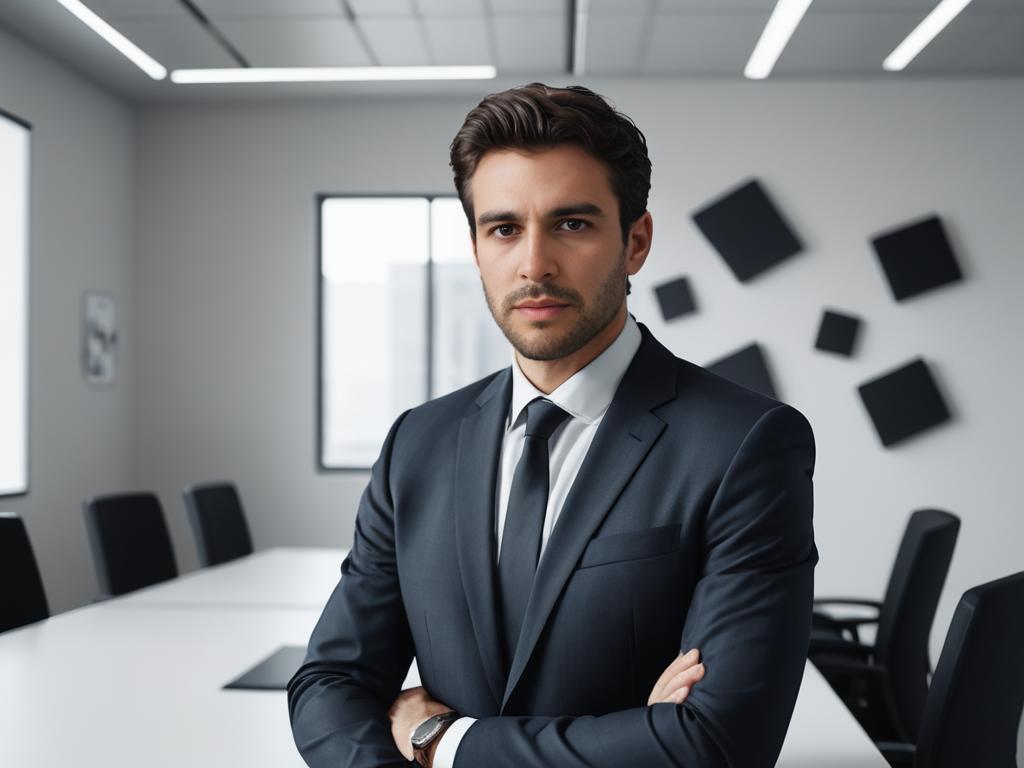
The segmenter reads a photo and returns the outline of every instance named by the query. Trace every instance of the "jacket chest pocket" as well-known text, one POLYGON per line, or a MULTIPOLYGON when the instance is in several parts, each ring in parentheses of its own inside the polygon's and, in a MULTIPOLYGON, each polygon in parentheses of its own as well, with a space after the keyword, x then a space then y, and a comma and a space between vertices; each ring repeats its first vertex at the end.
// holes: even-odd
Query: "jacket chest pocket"
POLYGON ((681 523, 658 527, 598 537, 590 541, 583 554, 577 570, 618 562, 638 560, 676 552, 680 546, 681 523))

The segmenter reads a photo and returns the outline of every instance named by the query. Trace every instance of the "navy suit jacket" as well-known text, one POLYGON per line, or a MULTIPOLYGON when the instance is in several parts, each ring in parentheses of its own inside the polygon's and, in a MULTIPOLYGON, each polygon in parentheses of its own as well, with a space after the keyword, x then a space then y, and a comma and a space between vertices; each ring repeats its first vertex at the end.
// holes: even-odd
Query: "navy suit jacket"
POLYGON ((783 741, 804 669, 809 639, 816 551, 812 526, 812 479, 815 451, 812 429, 800 411, 725 380, 668 352, 641 324, 642 342, 603 418, 541 558, 509 676, 502 676, 495 551, 497 461, 511 395, 510 368, 406 412, 393 424, 359 505, 352 548, 341 566, 342 576, 311 637, 305 662, 288 685, 289 710, 296 744, 310 767, 410 766, 393 743, 388 713, 415 654, 422 682, 432 697, 477 720, 461 740, 454 768, 657 766, 748 768, 774 765, 783 741), (645 704, 656 679, 678 653, 696 646, 707 670, 684 704, 645 704))

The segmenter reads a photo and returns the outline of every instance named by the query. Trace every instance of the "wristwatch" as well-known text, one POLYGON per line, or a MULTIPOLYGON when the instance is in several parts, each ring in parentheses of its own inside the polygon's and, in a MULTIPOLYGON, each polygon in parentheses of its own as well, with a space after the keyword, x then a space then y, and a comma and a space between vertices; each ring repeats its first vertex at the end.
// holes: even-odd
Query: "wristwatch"
POLYGON ((453 710, 428 717, 414 729, 411 737, 411 741, 414 751, 414 760, 422 766, 427 766, 426 750, 429 745, 442 734, 448 724, 460 717, 459 713, 453 710))

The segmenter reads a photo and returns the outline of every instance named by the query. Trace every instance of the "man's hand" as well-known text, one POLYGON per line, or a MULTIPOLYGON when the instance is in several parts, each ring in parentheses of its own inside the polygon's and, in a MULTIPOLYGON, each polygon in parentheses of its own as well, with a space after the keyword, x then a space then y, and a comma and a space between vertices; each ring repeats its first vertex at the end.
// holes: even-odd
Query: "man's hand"
MULTIPOLYGON (((412 732, 418 725, 431 716, 452 710, 453 709, 433 699, 423 686, 403 690, 389 709, 389 714, 393 739, 400 752, 409 760, 414 760, 414 752, 411 741, 412 732)), ((431 763, 434 753, 440 740, 440 736, 432 742, 427 751, 431 763)))
POLYGON ((681 704, 687 697, 692 687, 703 678, 705 669, 703 664, 699 662, 699 649, 692 649, 688 653, 680 655, 669 665, 656 682, 647 702, 648 706, 656 703, 670 703, 681 704))
MULTIPOLYGON (((415 759, 410 736, 415 727, 432 715, 450 711, 451 708, 433 699, 423 686, 403 690, 389 710, 394 741, 401 753, 409 760, 415 759)), ((687 653, 679 655, 665 670, 656 682, 648 700, 647 704, 662 703, 682 703, 688 695, 691 688, 703 678, 705 670, 704 665, 699 663, 699 649, 693 649, 687 653)), ((440 738, 431 743, 429 754, 431 761, 440 738)))

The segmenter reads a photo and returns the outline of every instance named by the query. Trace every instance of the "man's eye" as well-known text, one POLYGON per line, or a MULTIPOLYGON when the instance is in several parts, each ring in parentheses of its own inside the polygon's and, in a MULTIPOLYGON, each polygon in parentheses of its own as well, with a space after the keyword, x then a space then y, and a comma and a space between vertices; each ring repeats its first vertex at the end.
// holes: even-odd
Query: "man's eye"
POLYGON ((514 234, 515 229, 514 225, 508 224, 502 224, 495 227, 494 232, 498 234, 501 237, 508 237, 514 234))
POLYGON ((584 229, 587 225, 587 221, 576 219, 569 219, 562 222, 562 226, 571 231, 575 232, 584 229))

